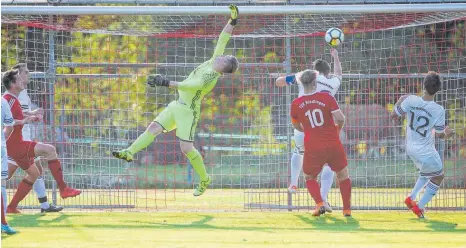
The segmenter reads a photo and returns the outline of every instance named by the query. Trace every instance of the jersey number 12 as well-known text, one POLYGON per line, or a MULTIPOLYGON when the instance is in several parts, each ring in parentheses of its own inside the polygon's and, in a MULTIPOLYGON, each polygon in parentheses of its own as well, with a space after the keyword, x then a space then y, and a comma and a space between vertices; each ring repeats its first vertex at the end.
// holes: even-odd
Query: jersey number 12
POLYGON ((417 123, 421 124, 421 125, 420 125, 415 128, 414 126, 414 122, 415 116, 414 112, 410 111, 411 113, 411 117, 410 124, 409 126, 411 130, 415 131, 419 134, 424 137, 426 137, 427 131, 426 129, 422 130, 424 128, 428 126, 429 124, 429 120, 427 117, 423 116, 418 116, 417 119, 417 123), (422 125, 421 123, 422 122, 423 122, 422 125))
POLYGON ((319 127, 323 125, 324 124, 324 120, 322 111, 319 109, 314 109, 311 114, 311 110, 309 110, 304 114, 308 117, 312 128, 319 127))

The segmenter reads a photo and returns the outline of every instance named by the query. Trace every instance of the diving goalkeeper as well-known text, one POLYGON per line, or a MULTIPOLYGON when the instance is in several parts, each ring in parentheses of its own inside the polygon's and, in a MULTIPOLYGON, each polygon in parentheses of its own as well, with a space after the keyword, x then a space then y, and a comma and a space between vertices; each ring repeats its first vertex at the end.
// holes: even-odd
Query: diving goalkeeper
POLYGON ((193 146, 194 134, 200 114, 201 101, 215 86, 219 77, 224 73, 234 73, 238 68, 238 60, 233 56, 224 56, 223 54, 226 46, 230 38, 239 14, 237 6, 230 4, 231 17, 228 23, 224 28, 220 35, 214 52, 212 58, 199 66, 182 82, 171 81, 158 74, 147 76, 147 84, 153 87, 160 86, 172 88, 177 88, 179 95, 179 99, 170 103, 156 118, 148 127, 144 133, 138 137, 134 143, 129 148, 119 151, 113 152, 113 156, 131 162, 135 154, 150 145, 158 134, 176 129, 176 135, 180 141, 180 148, 190 161, 195 171, 200 177, 200 183, 194 192, 194 196, 199 196, 203 194, 211 182, 211 178, 206 171, 202 156, 193 146))

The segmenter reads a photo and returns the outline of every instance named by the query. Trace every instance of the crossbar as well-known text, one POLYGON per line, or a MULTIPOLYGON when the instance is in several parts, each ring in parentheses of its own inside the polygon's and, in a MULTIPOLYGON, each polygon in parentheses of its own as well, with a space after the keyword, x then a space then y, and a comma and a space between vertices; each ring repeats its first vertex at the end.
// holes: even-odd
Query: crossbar
MULTIPOLYGON (((136 68, 165 67, 185 67, 194 68, 200 65, 199 63, 87 63, 65 62, 59 62, 55 64, 58 67, 79 68, 86 67, 96 67, 115 68, 119 67, 136 68)), ((239 67, 246 68, 271 67, 280 68, 284 68, 284 63, 241 63, 239 67)))
MULTIPOLYGON (((231 11, 223 6, 146 6, 142 8, 138 6, 60 6, 23 6, 19 8, 15 6, 2 6, 1 11, 2 15, 102 15, 164 15, 169 16, 178 15, 182 16, 197 15, 202 15, 202 16, 215 14, 220 15, 229 15, 231 11)), ((242 15, 256 15, 261 14, 274 15, 297 14, 336 14, 373 13, 411 13, 420 12, 424 13, 431 12, 459 12, 466 11, 466 4, 462 3, 454 3, 450 4, 385 4, 363 5, 298 5, 276 6, 272 5, 262 6, 240 6, 239 9, 242 15)))

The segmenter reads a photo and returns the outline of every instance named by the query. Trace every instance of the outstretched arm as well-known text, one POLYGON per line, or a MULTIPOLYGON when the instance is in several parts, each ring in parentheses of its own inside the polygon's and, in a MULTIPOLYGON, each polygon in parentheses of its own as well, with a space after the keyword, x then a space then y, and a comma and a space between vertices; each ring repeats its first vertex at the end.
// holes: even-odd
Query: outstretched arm
POLYGON ((229 21, 222 31, 217 42, 217 44, 212 57, 214 58, 223 55, 225 49, 232 34, 234 28, 237 23, 239 12, 237 6, 233 4, 232 4, 228 7, 230 8, 231 16, 229 21))
POLYGON ((338 51, 336 49, 332 48, 330 52, 332 57, 334 58, 334 75, 340 78, 342 77, 342 68, 340 60, 338 55, 338 51))
POLYGON ((404 95, 402 96, 401 96, 397 102, 396 102, 392 112, 390 115, 391 118, 395 120, 396 120, 400 117, 404 115, 407 111, 407 109, 404 109, 401 104, 410 96, 408 95, 404 95))

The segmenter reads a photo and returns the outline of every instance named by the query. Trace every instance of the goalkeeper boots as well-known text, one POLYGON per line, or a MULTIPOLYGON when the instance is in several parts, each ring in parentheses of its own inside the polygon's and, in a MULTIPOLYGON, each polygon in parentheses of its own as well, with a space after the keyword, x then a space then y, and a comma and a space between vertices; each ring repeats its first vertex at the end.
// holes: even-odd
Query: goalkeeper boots
POLYGON ((132 162, 133 160, 133 154, 129 151, 126 149, 119 151, 114 151, 112 154, 114 157, 125 160, 127 162, 132 162))
POLYGON ((211 182, 212 181, 210 175, 206 181, 201 181, 197 188, 195 190, 193 194, 194 196, 198 196, 202 195, 210 184, 211 182))
POLYGON ((323 214, 325 214, 325 208, 323 204, 324 203, 321 203, 317 204, 317 205, 313 213, 312 212, 312 216, 319 216, 323 214))
POLYGON ((1 232, 4 233, 8 234, 9 235, 15 234, 18 232, 16 231, 8 225, 3 225, 2 223, 1 228, 1 232))

